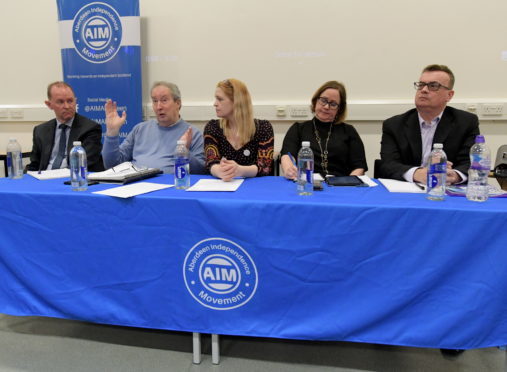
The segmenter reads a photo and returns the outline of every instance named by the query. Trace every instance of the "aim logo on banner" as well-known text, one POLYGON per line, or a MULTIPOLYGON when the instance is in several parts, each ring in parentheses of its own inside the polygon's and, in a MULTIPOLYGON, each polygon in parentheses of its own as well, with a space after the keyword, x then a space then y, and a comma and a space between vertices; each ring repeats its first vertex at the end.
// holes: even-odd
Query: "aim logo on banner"
POLYGON ((122 111, 128 112, 128 118, 119 135, 120 140, 126 138, 129 132, 135 125, 143 120, 142 103, 141 46, 139 0, 57 0, 63 74, 63 80, 72 86, 79 104, 80 113, 84 113, 88 118, 100 124, 105 123, 104 104, 110 99, 118 102, 122 111))
POLYGON ((90 62, 95 63, 104 63, 110 60, 116 55, 120 48, 122 37, 122 30, 120 17, 114 8, 104 3, 95 2, 83 6, 77 13, 74 19, 72 30, 75 48, 81 57, 90 62))

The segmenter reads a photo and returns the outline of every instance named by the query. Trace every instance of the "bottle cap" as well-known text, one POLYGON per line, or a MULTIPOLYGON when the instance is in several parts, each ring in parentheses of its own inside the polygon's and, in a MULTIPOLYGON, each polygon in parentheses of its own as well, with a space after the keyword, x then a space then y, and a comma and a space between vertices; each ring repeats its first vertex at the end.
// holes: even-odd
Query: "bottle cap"
POLYGON ((303 141, 302 143, 302 147, 310 147, 310 142, 308 141, 303 141))
POLYGON ((443 148, 443 144, 439 143, 434 143, 433 146, 434 149, 441 149, 443 148))
POLYGON ((475 139, 475 143, 485 143, 485 139, 483 135, 477 135, 475 139))
POLYGON ((81 141, 74 141, 73 144, 73 146, 81 146, 81 141))
POLYGON ((10 136, 9 141, 12 142, 16 141, 16 138, 12 137, 11 138, 10 136))
POLYGON ((177 143, 177 145, 185 145, 186 143, 186 141, 184 140, 178 140, 177 143))

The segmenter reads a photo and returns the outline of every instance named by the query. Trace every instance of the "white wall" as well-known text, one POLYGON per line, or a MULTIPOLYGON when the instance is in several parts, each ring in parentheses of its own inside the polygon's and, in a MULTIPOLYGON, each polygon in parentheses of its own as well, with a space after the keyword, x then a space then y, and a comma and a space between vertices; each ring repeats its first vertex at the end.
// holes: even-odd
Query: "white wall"
MULTIPOLYGON (((217 81, 231 76, 246 81, 256 102, 305 101, 322 81, 336 79, 345 82, 352 100, 382 100, 405 99, 412 96, 412 84, 422 67, 430 63, 446 63, 453 69, 457 77, 457 101, 465 98, 506 99, 507 61, 502 60, 502 52, 507 50, 507 2, 503 0, 472 1, 468 0, 427 0, 423 2, 412 0, 258 0, 254 1, 238 0, 140 0, 143 60, 144 97, 148 98, 149 82, 160 79, 175 81, 179 85, 186 100, 193 103, 210 101, 217 81)), ((47 82, 61 77, 56 0, 17 0, 3 2, 0 23, 3 53, 0 63, 2 74, 1 104, 38 104, 47 82)))
MULTIPOLYGON (((149 102, 148 86, 155 80, 175 81, 182 89, 185 118, 201 125, 208 118, 213 117, 212 103, 214 88, 218 81, 228 77, 236 77, 246 82, 252 94, 258 117, 271 119, 275 126, 275 145, 278 150, 288 125, 299 119, 290 115, 290 107, 306 107, 314 90, 326 80, 335 79, 345 82, 351 107, 348 122, 354 124, 365 142, 369 167, 379 155, 381 121, 410 107, 414 93, 412 82, 416 80, 422 67, 430 63, 445 63, 453 69, 457 78, 454 105, 477 112, 481 119, 481 129, 494 153, 499 145, 507 143, 507 23, 504 18, 507 13, 507 2, 503 0, 490 0, 483 2, 456 0, 428 0, 424 2, 409 0, 298 0, 214 0, 175 1, 169 0, 140 0, 143 61, 143 95, 145 103, 149 102), (483 104, 500 103, 505 114, 497 116, 483 116, 483 104), (280 106, 286 108, 287 116, 278 117, 275 110, 280 106)), ((0 153, 11 135, 18 137, 24 150, 30 150, 32 129, 35 124, 50 118, 52 114, 42 105, 47 83, 62 78, 56 4, 55 0, 18 0, 3 2, 0 17, 0 31, 3 50, 0 66, 2 73, 0 95, 0 153)))

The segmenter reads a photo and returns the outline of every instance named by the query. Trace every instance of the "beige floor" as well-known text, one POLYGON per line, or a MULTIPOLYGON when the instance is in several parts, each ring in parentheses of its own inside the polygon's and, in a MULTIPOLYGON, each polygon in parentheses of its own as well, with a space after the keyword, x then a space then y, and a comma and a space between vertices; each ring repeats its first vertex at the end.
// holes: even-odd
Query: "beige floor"
POLYGON ((454 359, 445 359, 438 350, 353 343, 333 342, 310 342, 240 337, 222 337, 220 342, 221 352, 221 361, 219 365, 212 365, 210 353, 210 336, 203 335, 203 359, 200 365, 192 365, 192 338, 190 333, 161 331, 109 326, 57 319, 34 317, 14 317, 0 314, 0 371, 35 371, 39 372, 80 371, 236 371, 246 372, 255 371, 297 372, 318 371, 468 371, 472 372, 491 371, 506 371, 506 352, 495 348, 471 350, 454 359))

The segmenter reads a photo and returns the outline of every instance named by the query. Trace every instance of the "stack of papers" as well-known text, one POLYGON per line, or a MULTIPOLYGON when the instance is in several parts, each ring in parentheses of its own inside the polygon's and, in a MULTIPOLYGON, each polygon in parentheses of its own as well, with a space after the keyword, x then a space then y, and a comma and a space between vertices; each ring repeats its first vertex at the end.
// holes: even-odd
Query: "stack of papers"
POLYGON ((40 171, 40 173, 37 171, 28 171, 27 174, 37 179, 42 180, 54 179, 63 178, 70 178, 70 171, 67 167, 62 169, 48 170, 40 171))
POLYGON ((387 188, 389 192, 402 193, 426 193, 426 187, 422 185, 414 183, 409 182, 390 179, 386 179, 380 178, 379 181, 387 188))
MULTIPOLYGON (((466 196, 467 186, 463 185, 454 185, 452 186, 447 186, 446 188, 446 192, 448 195, 457 196, 466 196)), ((489 197, 500 197, 504 198, 507 197, 507 191, 502 190, 497 187, 493 185, 488 185, 488 193, 489 197)))

